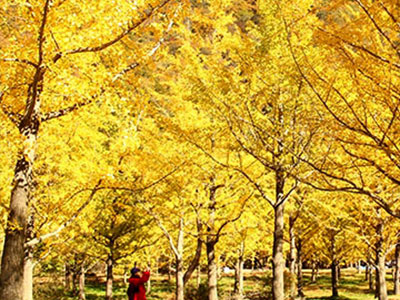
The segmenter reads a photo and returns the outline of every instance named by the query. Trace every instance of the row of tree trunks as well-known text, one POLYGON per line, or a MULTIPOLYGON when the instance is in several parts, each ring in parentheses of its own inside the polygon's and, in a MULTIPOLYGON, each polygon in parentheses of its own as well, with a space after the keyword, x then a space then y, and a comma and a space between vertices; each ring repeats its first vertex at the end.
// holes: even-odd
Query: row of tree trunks
POLYGON ((73 295, 78 295, 79 299, 80 300, 84 300, 86 299, 85 292, 85 279, 86 271, 84 261, 78 265, 72 266, 69 264, 65 264, 64 286, 66 290, 72 292, 73 295))

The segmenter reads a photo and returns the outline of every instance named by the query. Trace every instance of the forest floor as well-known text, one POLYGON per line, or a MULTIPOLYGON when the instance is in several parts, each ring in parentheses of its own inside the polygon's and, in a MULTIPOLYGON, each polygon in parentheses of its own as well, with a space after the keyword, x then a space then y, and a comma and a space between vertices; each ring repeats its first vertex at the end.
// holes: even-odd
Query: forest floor
MULTIPOLYGON (((339 286, 339 297, 334 299, 337 300, 370 300, 374 299, 373 291, 368 289, 368 282, 364 280, 364 274, 358 274, 356 270, 343 270, 339 286)), ((270 289, 270 277, 262 272, 246 272, 244 283, 245 299, 254 300, 266 300, 271 298, 270 289)), ((322 270, 320 273, 316 283, 310 283, 310 272, 306 270, 304 273, 304 292, 307 300, 314 300, 333 299, 330 297, 331 293, 330 276, 329 270, 322 270)), ((48 300, 72 300, 79 299, 63 291, 63 287, 55 283, 47 282, 42 282, 35 285, 35 299, 48 300)), ((170 300, 174 299, 174 280, 168 281, 166 277, 157 276, 153 276, 151 284, 151 292, 148 293, 147 300, 170 300)), ((85 291, 87 300, 100 300, 104 299, 105 291, 105 287, 104 283, 98 283, 88 280, 85 291)), ((233 276, 222 276, 218 284, 218 288, 220 300, 227 300, 234 299, 232 296, 233 283, 234 281, 233 276)), ((207 300, 206 279, 202 277, 202 283, 199 290, 192 285, 195 281, 189 283, 184 300, 207 300)), ((122 283, 117 281, 114 285, 113 300, 126 300, 126 286, 122 283)), ((399 299, 400 297, 391 295, 393 289, 392 276, 388 273, 387 281, 390 300, 399 299)))

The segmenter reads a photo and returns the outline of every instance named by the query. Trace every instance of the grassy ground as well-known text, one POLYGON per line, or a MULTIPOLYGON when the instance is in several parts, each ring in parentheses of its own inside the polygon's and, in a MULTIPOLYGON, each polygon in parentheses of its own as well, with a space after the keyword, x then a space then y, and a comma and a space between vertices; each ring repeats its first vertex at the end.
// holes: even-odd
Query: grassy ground
MULTIPOLYGON (((334 300, 370 300, 374 299, 373 292, 368 290, 368 284, 364 279, 364 274, 358 274, 355 270, 343 270, 339 286, 339 297, 334 300)), ((270 299, 270 286, 271 280, 269 274, 257 272, 258 273, 247 273, 244 282, 244 287, 246 299, 257 300, 265 300, 270 299)), ((321 271, 319 278, 316 283, 310 283, 310 273, 305 270, 304 291, 307 300, 314 300, 331 299, 330 280, 329 271, 321 271)), ((46 300, 74 300, 78 298, 64 292, 62 286, 56 282, 48 282, 46 281, 39 284, 35 284, 35 299, 46 300)), ((147 300, 170 300, 174 299, 174 282, 161 277, 153 277, 151 292, 147 296, 147 300)), ((97 300, 104 299, 105 291, 104 284, 92 282, 88 282, 86 288, 86 300, 97 300)), ((223 276, 218 283, 218 289, 221 300, 228 300, 232 299, 233 278, 230 276, 223 276)), ((185 300, 207 300, 207 293, 205 283, 205 278, 203 278, 203 282, 198 291, 191 282, 187 289, 185 300)), ((118 282, 114 286, 114 300, 127 300, 126 292, 126 288, 122 283, 118 282)), ((400 297, 393 296, 390 292, 392 289, 391 275, 387 275, 387 279, 389 294, 389 300, 400 299, 400 297)))

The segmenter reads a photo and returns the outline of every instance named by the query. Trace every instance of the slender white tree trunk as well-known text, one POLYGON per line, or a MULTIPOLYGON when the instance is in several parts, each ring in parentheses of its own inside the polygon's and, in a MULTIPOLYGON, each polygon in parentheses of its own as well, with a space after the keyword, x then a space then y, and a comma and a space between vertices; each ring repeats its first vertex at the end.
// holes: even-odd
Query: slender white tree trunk
POLYGON ((26 255, 24 265, 24 274, 23 295, 23 300, 32 300, 33 298, 33 256, 31 252, 26 255))

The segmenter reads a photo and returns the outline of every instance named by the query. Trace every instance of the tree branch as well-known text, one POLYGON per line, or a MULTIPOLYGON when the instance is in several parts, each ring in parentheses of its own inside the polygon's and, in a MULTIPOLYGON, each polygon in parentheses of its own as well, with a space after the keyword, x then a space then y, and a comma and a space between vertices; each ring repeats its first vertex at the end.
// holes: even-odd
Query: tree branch
MULTIPOLYGON (((99 189, 100 183, 101 185, 102 180, 99 180, 99 181, 94 188, 93 188, 91 193, 87 200, 85 201, 71 217, 54 231, 43 235, 37 238, 35 238, 25 243, 25 247, 30 247, 35 245, 53 236, 57 235, 64 229, 71 224, 88 205, 91 201, 99 189)), ((69 198, 71 199, 80 193, 77 192, 69 198)))
POLYGON ((55 111, 49 112, 41 116, 41 122, 49 121, 50 120, 61 117, 82 107, 90 104, 103 94, 106 91, 102 88, 101 88, 99 93, 94 95, 88 100, 84 102, 76 103, 69 107, 55 111))
POLYGON ((173 0, 165 0, 156 6, 151 8, 151 10, 145 14, 142 18, 135 22, 133 22, 120 34, 116 37, 107 42, 97 46, 89 47, 82 47, 75 49, 57 53, 54 57, 53 60, 54 63, 58 61, 61 57, 66 55, 82 53, 89 52, 96 52, 101 51, 111 46, 119 41, 141 25, 146 21, 150 19, 152 15, 172 1, 173 0))

